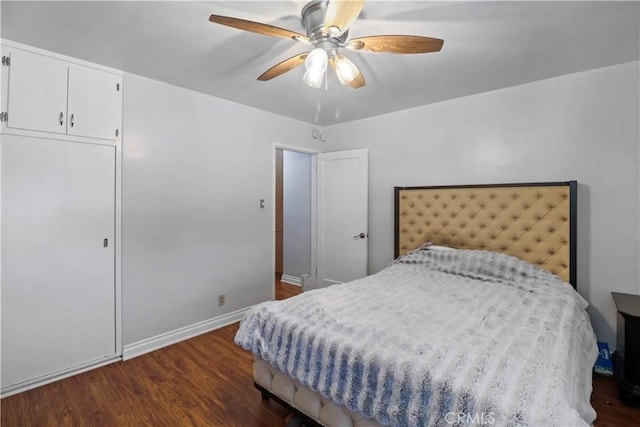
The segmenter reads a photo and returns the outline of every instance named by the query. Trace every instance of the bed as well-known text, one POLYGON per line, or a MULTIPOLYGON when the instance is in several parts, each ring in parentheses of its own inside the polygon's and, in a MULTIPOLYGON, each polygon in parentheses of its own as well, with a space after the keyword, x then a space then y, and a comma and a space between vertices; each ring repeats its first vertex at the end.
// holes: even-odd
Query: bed
POLYGON ((395 188, 395 262, 376 274, 355 281, 305 293, 288 300, 259 304, 244 318, 234 341, 254 354, 254 382, 264 398, 272 398, 301 414, 309 425, 345 426, 422 425, 590 425, 596 417, 590 403, 592 367, 597 355, 595 337, 585 310, 587 303, 575 292, 576 270, 576 181, 548 183, 395 188))

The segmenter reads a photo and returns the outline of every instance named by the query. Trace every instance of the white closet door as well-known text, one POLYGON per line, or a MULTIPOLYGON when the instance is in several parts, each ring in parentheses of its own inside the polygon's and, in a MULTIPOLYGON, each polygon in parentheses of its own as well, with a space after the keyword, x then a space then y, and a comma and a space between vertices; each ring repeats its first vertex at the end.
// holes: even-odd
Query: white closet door
POLYGON ((75 367, 115 354, 114 229, 115 219, 115 147, 4 135, 1 145, 2 184, 2 328, 2 388, 75 367))
POLYGON ((67 127, 67 79, 68 67, 65 62, 36 54, 15 49, 10 51, 11 63, 9 69, 8 106, 8 119, 7 126, 12 128, 25 129, 66 134, 67 127))
POLYGON ((120 90, 122 78, 118 75, 77 65, 70 65, 69 70, 68 120, 67 133, 75 136, 99 138, 109 140, 117 140, 116 131, 119 127, 122 96, 120 90))

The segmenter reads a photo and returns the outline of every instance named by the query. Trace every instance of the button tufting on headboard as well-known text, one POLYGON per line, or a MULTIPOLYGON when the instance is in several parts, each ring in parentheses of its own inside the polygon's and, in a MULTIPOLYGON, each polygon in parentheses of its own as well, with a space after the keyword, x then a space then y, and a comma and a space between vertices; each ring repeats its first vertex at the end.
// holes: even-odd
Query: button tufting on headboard
POLYGON ((488 186, 432 187, 396 188, 396 256, 415 249, 428 240, 437 245, 444 245, 462 249, 484 249, 507 253, 538 265, 558 275, 566 281, 575 280, 575 250, 569 247, 575 240, 575 224, 570 223, 575 216, 575 206, 570 206, 575 200, 576 182, 523 184, 488 186))

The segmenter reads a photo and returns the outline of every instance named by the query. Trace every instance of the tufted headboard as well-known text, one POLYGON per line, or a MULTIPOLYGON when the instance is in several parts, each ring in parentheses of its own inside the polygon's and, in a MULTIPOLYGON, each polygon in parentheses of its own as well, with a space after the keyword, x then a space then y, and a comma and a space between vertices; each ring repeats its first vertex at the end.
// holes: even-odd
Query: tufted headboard
POLYGON ((395 187, 395 258, 417 248, 425 242, 462 249, 485 249, 512 255, 548 270, 576 287, 576 203, 577 181, 563 182, 423 187, 395 187))

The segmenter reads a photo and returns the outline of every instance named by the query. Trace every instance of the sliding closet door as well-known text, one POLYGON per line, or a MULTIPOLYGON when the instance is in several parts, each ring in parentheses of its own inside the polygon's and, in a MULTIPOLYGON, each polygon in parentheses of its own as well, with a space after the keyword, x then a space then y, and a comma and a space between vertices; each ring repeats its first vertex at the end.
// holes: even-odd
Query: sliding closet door
POLYGON ((2 177, 2 327, 2 388, 23 383, 87 364, 115 354, 115 287, 114 282, 115 241, 115 146, 66 142, 23 137, 3 136, 1 147, 2 177))

